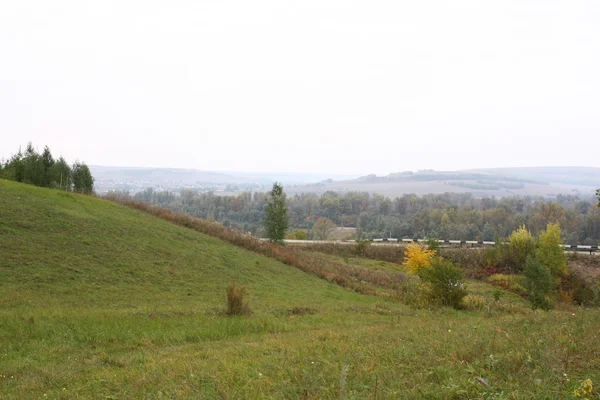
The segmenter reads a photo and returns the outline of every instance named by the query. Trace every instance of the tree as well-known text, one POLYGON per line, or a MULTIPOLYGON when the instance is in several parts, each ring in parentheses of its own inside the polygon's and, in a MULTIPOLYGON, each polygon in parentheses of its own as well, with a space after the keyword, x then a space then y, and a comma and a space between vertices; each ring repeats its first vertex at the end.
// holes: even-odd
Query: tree
POLYGON ((528 255, 526 262, 524 272, 526 279, 525 284, 527 291, 528 298, 533 309, 539 308, 544 310, 548 310, 552 308, 552 304, 550 300, 550 295, 554 287, 554 280, 551 271, 545 266, 533 255, 528 255))
POLYGON ((288 209, 286 203, 286 196, 283 190, 283 186, 276 182, 273 185, 272 190, 267 198, 267 205, 265 211, 265 217, 264 224, 266 232, 266 235, 271 242, 282 243, 289 225, 288 218, 288 209))
POLYGON ((53 166, 55 162, 53 157, 48 146, 45 146, 44 150, 41 157, 42 157, 42 161, 44 166, 44 175, 43 182, 42 182, 44 187, 49 187, 51 182, 50 181, 51 177, 50 176, 50 170, 52 166, 53 166))
POLYGON ((22 182, 38 186, 43 186, 45 178, 45 172, 44 163, 41 155, 37 153, 37 152, 30 141, 27 146, 24 156, 22 160, 23 172, 23 177, 22 182))
POLYGON ((93 191, 93 186, 94 180, 89 169, 85 163, 75 162, 72 168, 72 172, 73 190, 78 193, 91 194, 93 191))
POLYGON ((524 225, 512 233, 509 238, 509 254, 514 267, 518 270, 523 270, 527 257, 535 249, 535 242, 534 238, 524 225))
POLYGON ((72 171, 65 159, 61 157, 49 168, 49 186, 63 190, 70 191, 72 186, 72 171))
POLYGON ((598 207, 600 207, 600 189, 598 189, 596 190, 596 194, 598 201, 598 207))
POLYGON ((19 182, 23 181, 24 170, 23 161, 23 154, 20 147, 19 151, 15 154, 7 161, 5 165, 3 174, 4 178, 15 181, 19 182))
POLYGON ((538 239, 538 247, 536 253, 537 257, 541 264, 549 269, 554 278, 559 278, 567 274, 568 270, 567 263, 567 257, 563 250, 560 246, 562 243, 560 227, 558 223, 549 223, 545 231, 540 232, 538 239))
POLYGON ((431 259, 435 256, 436 252, 435 250, 430 250, 424 247, 417 244, 409 244, 404 254, 404 260, 403 265, 407 266, 408 269, 411 274, 418 274, 420 270, 431 267, 431 259))
POLYGON ((332 230, 336 228, 335 223, 329 219, 325 217, 319 217, 313 226, 313 231, 315 231, 321 240, 327 240, 332 230))

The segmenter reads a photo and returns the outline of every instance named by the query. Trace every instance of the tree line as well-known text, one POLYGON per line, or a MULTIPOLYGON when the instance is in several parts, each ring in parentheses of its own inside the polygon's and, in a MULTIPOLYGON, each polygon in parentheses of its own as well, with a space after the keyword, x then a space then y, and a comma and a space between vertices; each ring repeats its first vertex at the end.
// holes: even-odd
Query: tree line
MULTIPOLYGON (((290 230, 304 230, 308 239, 319 238, 320 227, 329 220, 335 226, 357 228, 357 238, 367 239, 388 237, 397 238, 441 238, 463 240, 490 240, 507 237, 518 228, 524 226, 535 235, 543 231, 550 222, 560 224, 564 241, 570 244, 595 244, 600 238, 600 208, 596 207, 596 199, 570 195, 559 195, 551 200, 538 197, 475 198, 470 193, 451 193, 419 196, 408 194, 392 199, 380 195, 363 192, 351 192, 345 193, 327 192, 320 196, 312 193, 288 196, 286 200, 290 230)), ((204 219, 211 219, 258 236, 266 236, 264 222, 269 193, 242 193, 236 196, 223 196, 186 189, 176 192, 147 190, 131 195, 126 192, 111 192, 112 196, 128 198, 163 207, 204 219)))
POLYGON ((57 159, 54 158, 48 146, 46 146, 41 154, 37 152, 32 143, 28 143, 24 152, 21 149, 8 160, 0 163, 0 178, 16 181, 42 187, 53 188, 87 194, 93 193, 94 179, 88 167, 85 163, 77 161, 70 166, 62 156, 57 159))

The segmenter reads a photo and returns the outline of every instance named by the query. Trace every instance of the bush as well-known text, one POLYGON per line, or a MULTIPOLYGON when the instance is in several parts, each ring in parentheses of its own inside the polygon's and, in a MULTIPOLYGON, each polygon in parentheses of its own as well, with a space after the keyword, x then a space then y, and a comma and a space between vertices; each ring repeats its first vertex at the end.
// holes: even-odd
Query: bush
POLYGON ((501 298, 502 294, 503 296, 502 290, 496 289, 493 293, 494 300, 495 302, 499 302, 501 298))
POLYGON ((486 249, 451 248, 440 249, 438 254, 443 257, 451 261, 456 265, 462 268, 466 277, 474 279, 485 279, 489 274, 486 267, 490 265, 486 263, 486 249))
POLYGON ((486 302, 485 298, 483 296, 474 294, 469 294, 463 298, 463 307, 467 309, 474 310, 480 310, 485 306, 486 302))
POLYGON ((543 265, 535 256, 531 255, 527 258, 524 273, 526 278, 525 285, 527 291, 528 299, 530 302, 533 309, 539 309, 548 310, 554 307, 553 306, 549 297, 554 288, 554 280, 550 271, 546 266, 543 265))
POLYGON ((527 291, 524 286, 525 284, 525 280, 523 276, 519 275, 497 274, 493 274, 486 280, 492 285, 501 287, 512 292, 516 293, 520 295, 526 295, 527 291))
POLYGON ((440 243, 439 243, 438 239, 434 238, 427 238, 426 237, 425 242, 427 245, 428 250, 437 251, 435 252, 439 251, 440 247, 440 243))
POLYGON ((398 292, 398 297, 407 305, 411 307, 418 308, 426 308, 430 303, 430 288, 425 284, 417 280, 409 279, 402 286, 398 292))
POLYGON ((427 283, 430 287, 430 299, 432 304, 437 304, 445 306, 450 306, 454 308, 460 308, 463 299, 467 293, 462 282, 463 272, 460 268, 456 267, 451 261, 438 257, 434 257, 431 261, 431 266, 418 270, 418 275, 423 282, 427 283))
POLYGON ((306 240, 307 238, 307 234, 305 230, 297 229, 295 230, 286 234, 286 239, 297 240, 306 240))
POLYGON ((364 240, 358 239, 355 246, 354 250, 354 254, 357 255, 361 256, 364 255, 367 248, 368 245, 369 247, 369 242, 364 240))
POLYGON ((597 293, 590 287, 584 283, 583 285, 577 287, 573 293, 573 301, 574 303, 585 307, 589 307, 597 305, 598 301, 597 297, 597 293))
POLYGON ((597 302, 597 295, 591 285, 582 278, 572 272, 562 278, 560 285, 560 290, 567 293, 571 296, 573 303, 583 306, 595 306, 597 302))
POLYGON ((250 310, 247 304, 244 304, 244 297, 247 293, 246 287, 236 288, 234 281, 226 288, 227 298, 227 309, 226 314, 231 316, 236 315, 246 315, 250 313, 250 310))
POLYGON ((497 238, 495 246, 491 248, 487 248, 485 256, 486 265, 495 267, 501 269, 509 269, 515 266, 512 260, 511 255, 510 246, 501 242, 501 239, 497 238))

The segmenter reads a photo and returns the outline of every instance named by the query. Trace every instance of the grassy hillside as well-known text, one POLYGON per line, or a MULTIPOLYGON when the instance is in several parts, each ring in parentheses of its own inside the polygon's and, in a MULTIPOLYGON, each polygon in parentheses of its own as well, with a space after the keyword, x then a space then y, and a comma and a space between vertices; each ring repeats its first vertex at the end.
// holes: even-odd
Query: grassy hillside
MULTIPOLYGON (((519 299, 506 294, 503 306, 471 311, 411 309, 391 299, 360 295, 283 264, 150 215, 103 200, 24 185, 0 180, 0 398, 15 399, 255 398, 566 398, 586 378, 600 383, 600 360, 594 350, 600 346, 597 330, 600 320, 597 310, 572 309, 548 313, 530 312, 519 299), (248 287, 252 316, 228 317, 220 313, 225 307, 225 287, 233 280, 248 287), (485 378, 487 386, 476 378, 485 378)), ((471 283, 473 289, 486 296, 489 288, 471 283)))
POLYGON ((174 307, 200 312, 223 306, 224 287, 233 280, 250 287, 250 300, 259 310, 277 303, 278 307, 308 306, 334 299, 356 300, 362 298, 304 274, 295 269, 224 243, 219 240, 177 226, 134 210, 94 198, 0 181, 0 228, 2 257, 0 263, 3 275, 2 288, 14 293, 3 300, 2 306, 6 308, 59 306, 64 307, 90 307, 106 309, 132 309, 157 310, 174 307))

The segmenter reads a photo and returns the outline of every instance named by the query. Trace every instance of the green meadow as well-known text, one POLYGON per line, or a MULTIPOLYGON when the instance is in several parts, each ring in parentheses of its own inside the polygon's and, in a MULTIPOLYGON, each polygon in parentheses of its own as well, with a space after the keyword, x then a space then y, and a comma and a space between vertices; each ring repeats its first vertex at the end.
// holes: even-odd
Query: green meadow
MULTIPOLYGON (((522 297, 505 291, 498 302, 493 297, 497 288, 482 282, 467 281, 467 291, 485 297, 485 305, 469 310, 411 308, 393 297, 364 295, 282 263, 134 209, 96 198, 0 180, 0 398, 5 399, 420 399, 577 399, 575 392, 587 378, 600 387, 600 311, 564 305, 550 312, 532 311, 522 297), (246 287, 251 315, 227 317, 225 287, 233 282, 246 287)), ((348 263, 355 267, 396 272, 402 271, 402 265, 355 257, 348 259, 314 252, 325 262, 348 263)), ((594 391, 587 398, 600 398, 594 391)))

